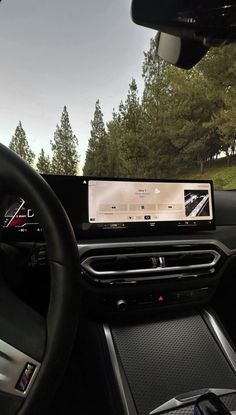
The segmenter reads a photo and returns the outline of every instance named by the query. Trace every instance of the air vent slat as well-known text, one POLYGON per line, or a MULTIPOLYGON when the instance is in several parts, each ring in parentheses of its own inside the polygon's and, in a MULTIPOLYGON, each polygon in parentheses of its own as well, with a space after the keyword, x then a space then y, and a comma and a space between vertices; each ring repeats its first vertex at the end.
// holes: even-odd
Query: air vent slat
MULTIPOLYGON (((103 259, 99 258, 98 259, 93 261, 91 265, 95 271, 101 271, 101 272, 114 270, 115 271, 121 271, 139 269, 143 269, 156 268, 157 264, 155 264, 155 260, 151 257, 150 256, 146 257, 130 257, 124 256, 124 258, 120 257, 119 258, 113 257, 107 259, 103 259)), ((159 266, 160 262, 159 259, 156 259, 159 266)))
POLYGON ((137 278, 142 277, 145 275, 156 275, 156 278, 161 279, 172 276, 171 274, 181 273, 181 276, 188 273, 194 273, 196 275, 195 271, 212 271, 219 261, 221 256, 220 253, 213 249, 207 250, 184 250, 172 251, 146 252, 117 254, 92 256, 87 258, 82 261, 82 267, 85 272, 96 279, 113 278, 114 280, 122 276, 126 278, 137 278))
POLYGON ((203 264, 201 265, 212 263, 214 260, 214 254, 212 253, 198 253, 200 254, 193 253, 195 254, 187 253, 189 254, 170 255, 166 257, 166 266, 181 266, 198 265, 203 264))

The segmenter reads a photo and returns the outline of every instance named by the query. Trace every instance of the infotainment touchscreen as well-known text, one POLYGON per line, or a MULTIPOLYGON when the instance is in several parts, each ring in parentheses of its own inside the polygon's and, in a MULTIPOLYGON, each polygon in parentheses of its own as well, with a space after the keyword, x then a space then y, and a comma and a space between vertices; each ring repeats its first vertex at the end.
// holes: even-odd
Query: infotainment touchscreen
MULTIPOLYGON (((78 239, 152 235, 214 229, 215 225, 213 191, 212 181, 179 181, 123 179, 119 178, 115 179, 79 176, 68 176, 48 175, 44 177, 61 201, 70 219, 78 239)), ((42 238, 42 229, 30 204, 19 195, 10 197, 9 206, 6 212, 3 225, 6 233, 11 238, 17 237, 21 240, 36 240, 42 238)))
POLYGON ((213 219, 213 209, 211 183, 199 183, 195 182, 189 183, 179 182, 150 182, 128 181, 88 180, 88 214, 90 223, 102 223, 107 224, 111 223, 156 222, 176 222, 177 226, 197 225, 199 221, 204 221, 211 226, 213 219))

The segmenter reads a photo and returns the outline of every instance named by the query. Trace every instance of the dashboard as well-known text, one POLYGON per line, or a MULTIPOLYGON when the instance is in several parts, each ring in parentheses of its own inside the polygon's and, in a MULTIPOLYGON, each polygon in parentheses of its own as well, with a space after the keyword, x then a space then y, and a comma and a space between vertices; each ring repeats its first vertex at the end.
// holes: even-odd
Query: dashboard
MULTIPOLYGON (((236 191, 214 191, 212 181, 180 181, 116 179, 90 177, 43 175, 44 178, 52 188, 65 208, 74 229, 80 254, 84 307, 88 307, 90 311, 110 313, 128 311, 147 311, 163 307, 176 307, 188 304, 200 304, 209 302, 216 290, 220 279, 236 254, 236 191)), ((30 269, 36 266, 43 268, 47 261, 42 229, 30 204, 19 195, 9 196, 8 205, 4 218, 3 241, 15 244, 19 247, 29 246, 30 269)))

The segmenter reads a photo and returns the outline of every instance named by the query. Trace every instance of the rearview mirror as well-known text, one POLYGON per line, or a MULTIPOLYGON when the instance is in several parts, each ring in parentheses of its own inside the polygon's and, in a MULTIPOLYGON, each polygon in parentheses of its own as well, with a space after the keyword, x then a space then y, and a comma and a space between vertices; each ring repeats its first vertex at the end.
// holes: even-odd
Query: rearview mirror
POLYGON ((202 42, 189 39, 182 39, 179 37, 168 34, 167 33, 159 32, 157 38, 157 53, 161 58, 167 62, 172 64, 180 68, 186 69, 190 69, 201 60, 208 50, 207 46, 204 46, 202 42))
POLYGON ((155 29, 159 31, 173 35, 182 38, 186 38, 202 42, 207 46, 216 46, 224 43, 236 41, 236 0, 132 0, 132 20, 137 24, 155 29))

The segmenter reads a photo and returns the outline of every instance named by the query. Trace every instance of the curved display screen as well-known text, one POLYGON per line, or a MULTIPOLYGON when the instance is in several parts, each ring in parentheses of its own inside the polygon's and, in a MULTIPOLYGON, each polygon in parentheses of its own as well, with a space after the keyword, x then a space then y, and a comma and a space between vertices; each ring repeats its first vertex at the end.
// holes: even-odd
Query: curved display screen
MULTIPOLYGON (((77 176, 57 176, 49 175, 44 177, 61 201, 72 223, 77 239, 96 238, 135 235, 152 235, 174 233, 181 231, 191 231, 214 229, 215 225, 213 191, 212 181, 166 181, 148 180, 114 179, 77 176)), ((4 225, 5 234, 25 240, 39 240, 42 236, 42 230, 32 209, 20 196, 12 196, 9 200, 9 205, 4 218, 4 225)))

